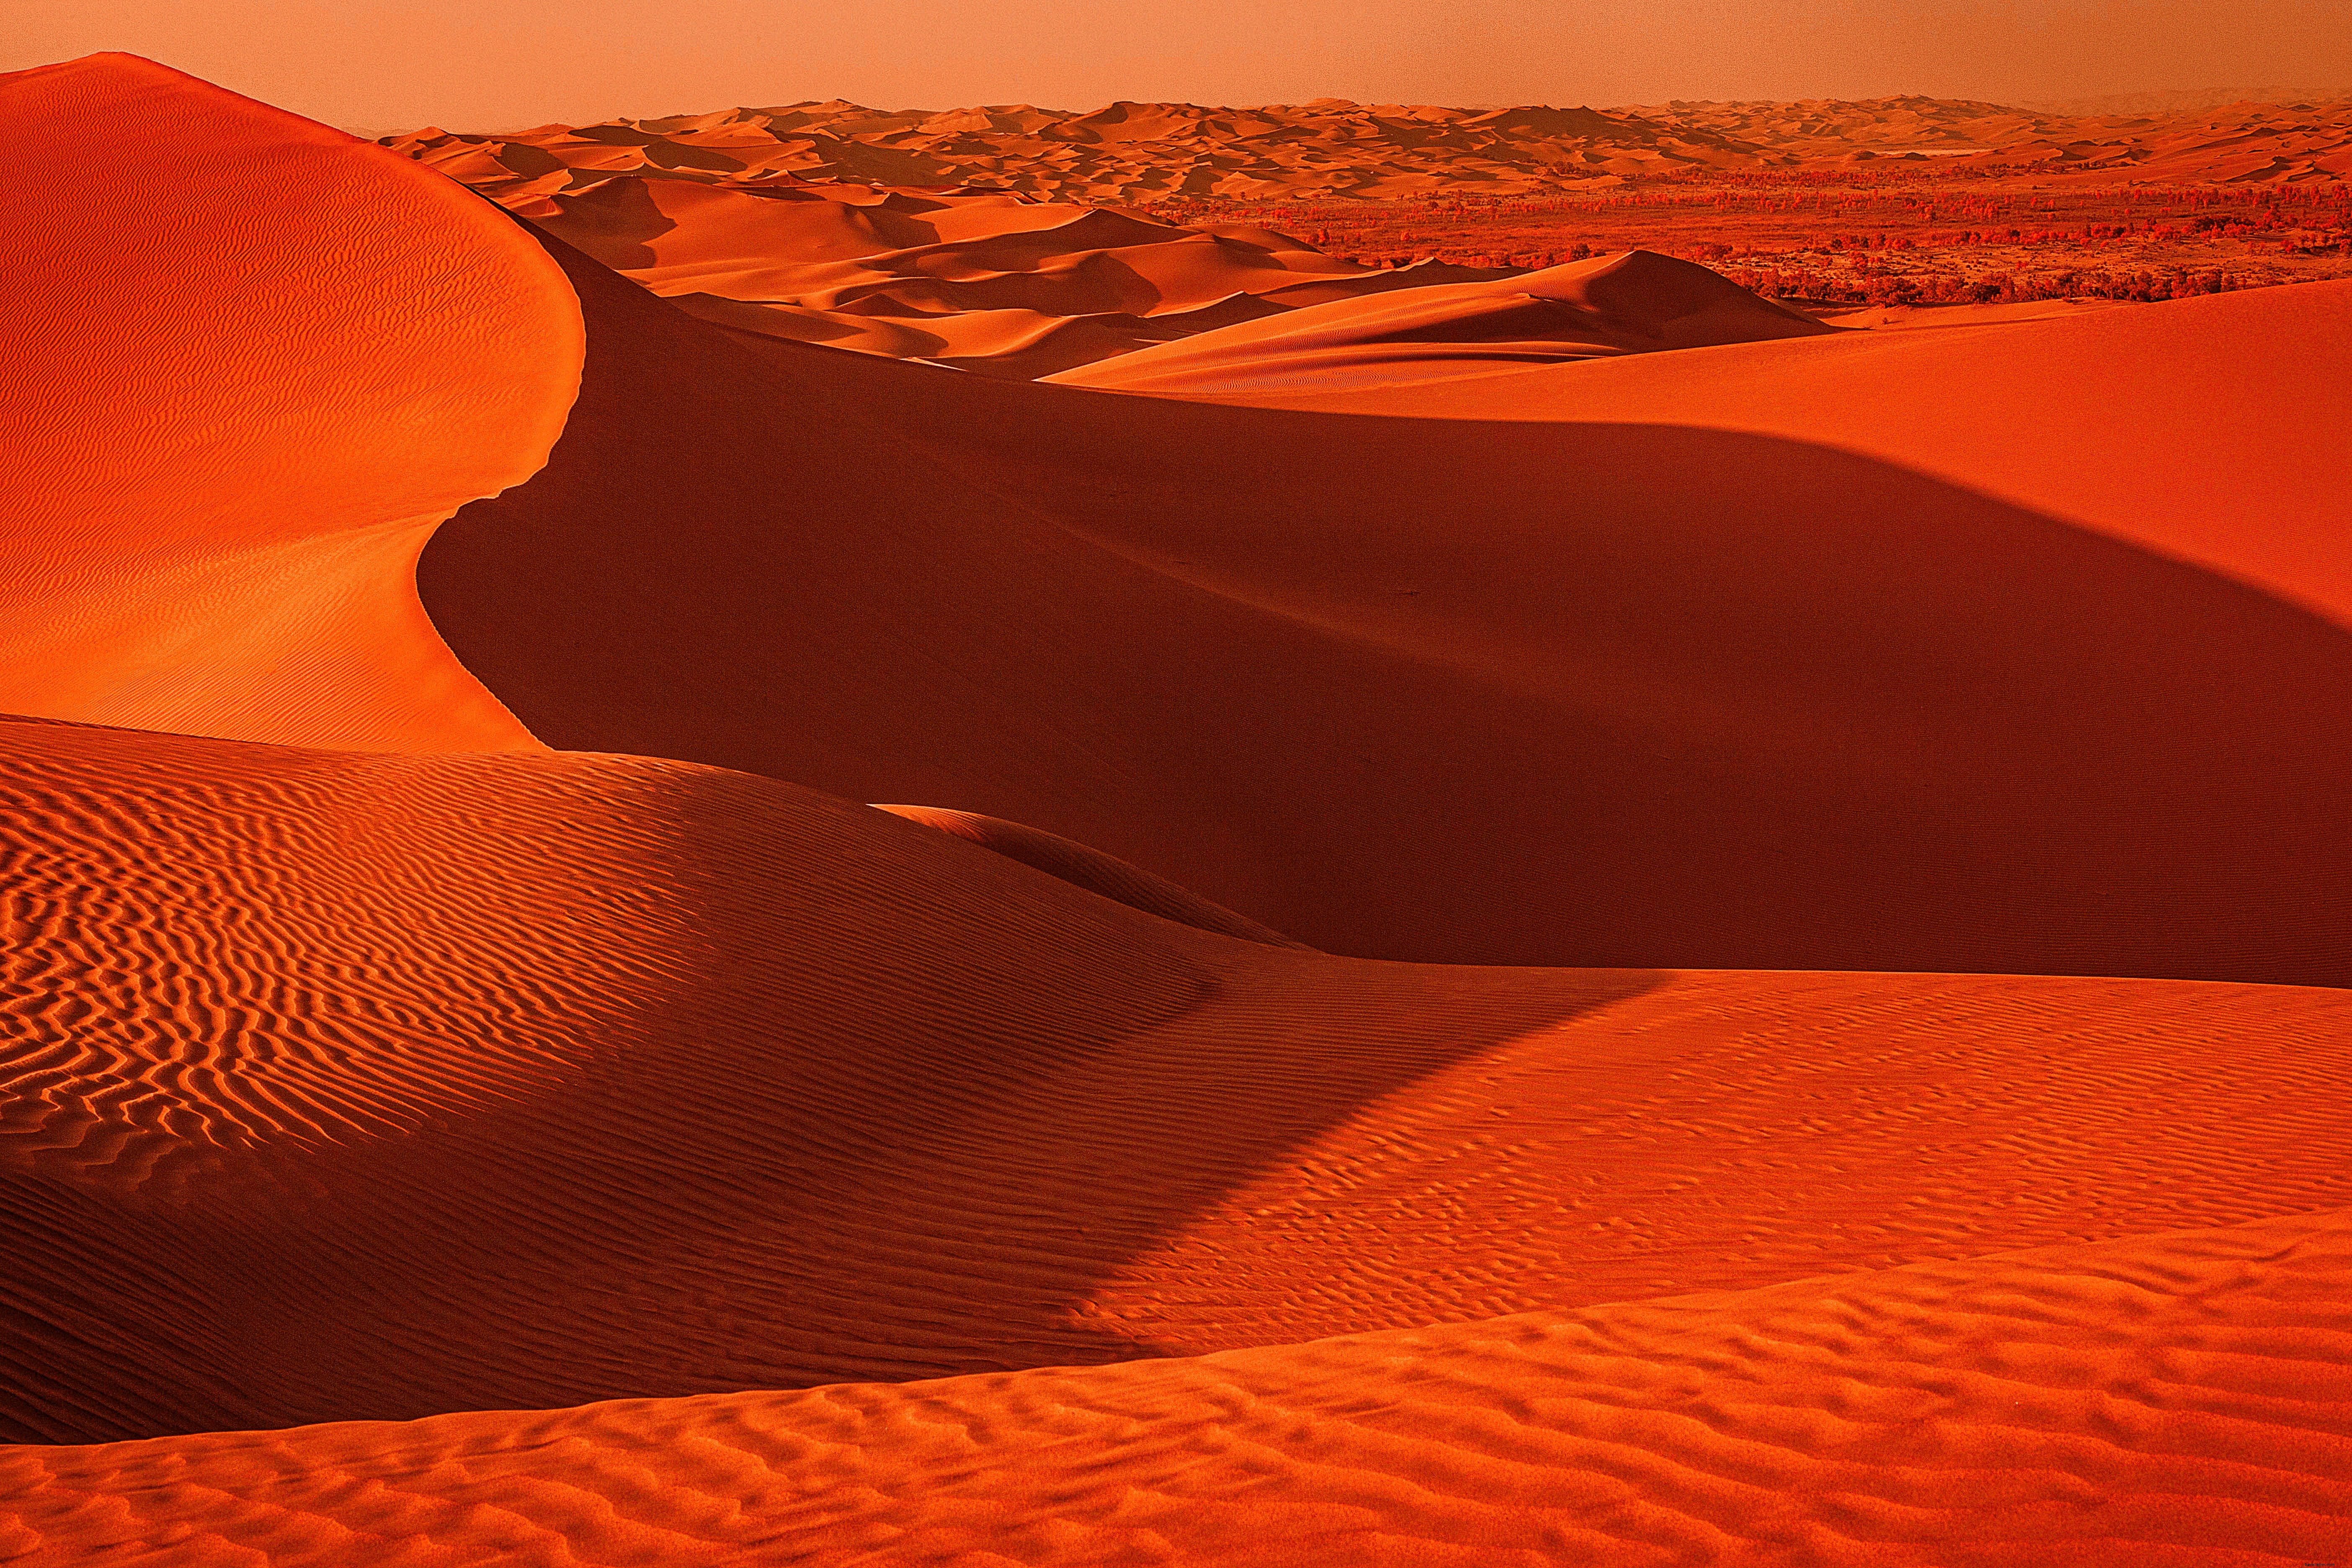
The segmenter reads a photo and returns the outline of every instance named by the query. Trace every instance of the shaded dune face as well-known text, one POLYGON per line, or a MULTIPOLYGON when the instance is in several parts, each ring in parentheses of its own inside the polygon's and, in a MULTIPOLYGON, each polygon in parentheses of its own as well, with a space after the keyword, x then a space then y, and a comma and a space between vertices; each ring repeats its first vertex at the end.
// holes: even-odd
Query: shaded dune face
POLYGON ((18 1440, 63 1441, 1087 1363, 1269 1344, 2303 1212, 2352 1202, 2344 994, 2284 987, 1977 977, 1511 970, 1370 963, 1220 935, 1145 914, 933 829, 770 780, 656 759, 583 756, 367 756, 48 724, 0 726, 10 890, 1 1205, 12 1239, 0 1417, 18 1440))
POLYGON ((75 173, 12 186, 15 231, 0 259, 10 304, 13 370, 0 380, 0 710, 231 736, 382 749, 509 749, 536 742, 450 656, 414 597, 412 563, 432 527, 466 501, 522 480, 544 459, 575 391, 582 336, 576 300, 546 257, 483 203, 404 158, 141 59, 102 56, 0 78, 0 103, 15 165, 75 173))
POLYGON ((2351 1515, 2352 1430, 2343 1420, 2352 1216, 2336 1213, 1780 1286, 1168 1361, 933 1382, 444 1416, 403 1426, 368 1423, 0 1454, 0 1485, 20 1493, 11 1541, 44 1563, 167 1531, 241 1562, 328 1563, 374 1539, 425 1537, 506 1558, 689 1564, 1003 1560, 1054 1565, 1162 1560, 1253 1566, 1344 1560, 1460 1565, 1572 1563, 1620 1568, 1701 1560, 1864 1568, 2034 1568, 2333 1562, 2351 1515))
MULTIPOLYGON (((793 780, 856 799, 910 800, 1017 821, 1098 848, 1328 952, 1443 962, 2033 972, 2341 984, 2352 861, 2335 826, 2352 805, 2352 646, 2340 627, 2240 582, 1987 494, 2000 468, 1979 453, 1967 485, 1813 440, 1591 414, 1538 422, 1307 414, 1003 384, 801 345, 734 342, 556 244, 590 321, 590 353, 572 420, 542 474, 444 525, 420 561, 420 592, 449 643, 534 731, 556 746, 677 756, 793 780)), ((2092 363, 2109 318, 2174 323, 2183 354, 2221 329, 2243 358, 2292 360, 2296 347, 2179 305, 2077 318, 2053 374, 2092 363)), ((1884 346, 1836 338, 1688 351, 1528 376, 1685 367, 1703 382, 1715 356, 1874 354, 1884 346)), ((2028 328, 1992 371, 1938 390, 1935 415, 1962 424, 2040 373, 2028 328)), ((2260 459, 2265 509, 2300 504, 2252 416, 2215 422, 2208 465, 2260 459)), ((2128 441, 2084 421, 2083 462, 2124 467, 2128 441)), ((1908 349, 1924 376, 1948 333, 1908 349)), ((2275 289, 2237 310, 2294 311, 2275 289)))

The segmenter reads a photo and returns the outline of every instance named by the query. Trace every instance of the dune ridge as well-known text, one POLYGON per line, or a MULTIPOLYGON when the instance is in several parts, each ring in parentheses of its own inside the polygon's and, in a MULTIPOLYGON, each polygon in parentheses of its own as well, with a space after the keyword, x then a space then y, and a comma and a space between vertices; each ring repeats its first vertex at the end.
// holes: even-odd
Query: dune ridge
POLYGON ((467 193, 383 150, 131 56, 102 57, 0 77, 0 104, 19 164, 102 174, 31 179, 0 269, 16 310, 0 416, 11 449, 0 479, 0 710, 130 725, 389 750, 530 748, 536 742, 446 651, 409 587, 415 556, 434 527, 464 503, 527 479, 557 437, 577 384, 582 332, 576 299, 540 248, 467 193))
POLYGON ((1357 385, 1396 386, 1538 363, 1831 333, 1837 330, 1785 306, 1759 297, 1696 264, 1638 250, 1493 280, 1441 285, 1318 304, 1275 319, 1227 326, 1043 377, 1056 384, 1181 395, 1307 387, 1320 392, 1357 385))

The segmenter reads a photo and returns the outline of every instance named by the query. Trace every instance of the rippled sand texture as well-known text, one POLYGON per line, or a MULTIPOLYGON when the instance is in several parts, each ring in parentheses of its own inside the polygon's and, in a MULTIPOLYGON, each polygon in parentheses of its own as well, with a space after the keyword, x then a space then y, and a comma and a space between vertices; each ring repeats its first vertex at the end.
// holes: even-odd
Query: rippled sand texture
POLYGON ((775 1393, 176 1438, 98 1447, 0 1451, 0 1483, 20 1493, 13 1545, 169 1540, 168 1557, 276 1563, 412 1561, 410 1542, 449 1563, 1099 1563, 1536 1564, 1793 1563, 1947 1568, 2332 1563, 2352 1522, 2352 1419, 2343 1367, 2352 1353, 2352 1222, 2343 1213, 1783 1285, 1166 1362, 775 1393))
POLYGON ((142 62, 105 58, 0 80, 0 98, 71 132, 211 153, 150 217, 60 195, 42 246, 147 243, 143 337, 184 355, 48 361, 72 418, 33 403, 10 630, 55 653, 19 660, 0 735, 0 1560, 15 1564, 1221 1563, 2264 1565, 2328 1563, 2352 1540, 2352 1017, 2346 954, 2352 678, 2341 444, 2352 284, 1892 337, 1712 330, 1784 318, 1700 268, 1613 258, 1566 279, 1558 310, 1684 334, 1603 362, 1149 396, 963 374, 701 321, 420 166, 142 62), (310 311, 281 335, 207 233, 262 211, 275 290, 310 311), (340 576, 314 552, 347 535, 382 547, 340 576), (131 386, 119 452, 98 415, 131 386), (173 592, 187 559, 219 593, 173 592))

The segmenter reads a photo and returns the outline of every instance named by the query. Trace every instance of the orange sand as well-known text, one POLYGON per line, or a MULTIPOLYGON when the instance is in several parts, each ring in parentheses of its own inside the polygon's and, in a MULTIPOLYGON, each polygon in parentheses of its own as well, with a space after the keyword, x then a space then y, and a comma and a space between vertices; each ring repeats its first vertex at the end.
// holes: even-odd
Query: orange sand
POLYGON ((168 1561, 286 1564, 394 1561, 397 1544, 431 1542, 449 1561, 721 1563, 1021 1563, 1557 1564, 1634 1568, 1691 1561, 1866 1568, 2128 1568, 2333 1563, 2352 1530, 2352 1215, 2345 1212, 1788 1285, 1165 1362, 919 1383, 593 1405, 0 1454, 0 1485, 20 1494, 11 1544, 44 1566, 121 1542, 169 1541, 168 1561))
POLYGON ((249 738, 385 749, 529 747, 531 738, 448 654, 408 588, 414 560, 435 525, 466 501, 523 480, 542 462, 577 386, 581 331, 577 303, 540 249, 482 203, 392 153, 128 56, 105 56, 0 78, 11 163, 60 174, 21 182, 1 260, 19 363, 0 383, 0 416, 11 446, 0 487, 0 709, 249 738))
POLYGON ((1527 384, 1508 419, 1311 414, 1010 384, 772 340, 732 339, 564 252, 592 327, 581 401, 543 473, 441 528, 420 563, 422 597, 459 657, 551 745, 685 758, 788 779, 854 799, 914 801, 1019 821, 1117 856, 1321 950, 1421 961, 2084 973, 2341 984, 2352 856, 2333 826, 2352 810, 2352 640, 2281 594, 2079 525, 2080 510, 2110 478, 2126 508, 2224 537, 2300 540, 2307 554, 2282 567, 2315 589, 2342 556, 2341 388, 2315 375, 2352 320, 2352 285, 2289 289, 1967 331, 1843 335, 1664 353, 1338 398, 1417 414, 1527 384), (1735 395, 1750 366, 1773 404, 1824 409, 1810 435, 1705 429, 1675 410, 1735 395), (1636 411, 1543 418, 1544 401, 1639 374, 1660 390, 1636 411), (1975 466, 1853 449, 1874 426, 1924 428, 1975 466))
MULTIPOLYGON (((13 654, 0 731, 0 1560, 26 1563, 616 1563, 2277 1564, 2328 1561, 2352 1531, 2352 1009, 2342 911, 2352 890, 2352 580, 2342 548, 2352 284, 1889 335, 1822 331, 1693 267, 1640 254, 1525 278, 1310 301, 1130 356, 1222 389, 1192 400, 976 375, 712 324, 406 162, 142 62, 110 57, 0 80, 44 175, 99 147, 144 203, 62 175, 33 181, 42 353, 9 413, 37 436, 1 554, 13 654), (1604 362, 1497 370, 1484 347, 1528 341, 1612 350, 1604 362), (1496 338, 1488 310, 1541 315, 1546 335, 1496 338)), ((854 275, 891 224, 972 225, 930 279, 1016 245, 1027 210, 869 192, 790 210, 845 232, 854 275)), ((1171 232, 1150 260, 1363 281, 1264 237, 1232 247, 1171 232)), ((764 229, 629 237, 707 282, 757 258, 764 229)))

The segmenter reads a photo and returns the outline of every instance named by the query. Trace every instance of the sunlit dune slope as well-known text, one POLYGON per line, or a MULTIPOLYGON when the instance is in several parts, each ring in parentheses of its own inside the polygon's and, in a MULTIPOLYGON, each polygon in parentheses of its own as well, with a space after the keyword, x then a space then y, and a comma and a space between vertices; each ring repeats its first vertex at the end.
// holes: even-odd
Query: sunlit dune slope
POLYGON ((919 824, 761 778, 638 757, 333 753, 56 724, 0 725, 13 910, 5 983, 4 1363, 6 1436, 67 1441, 1088 1363, 1255 1345, 2294 1214, 2352 1203, 2347 994, 2287 987, 1983 977, 1508 970, 1363 963, 1162 921, 919 824))
POLYGON ((1158 347, 1139 350, 1048 377, 1060 384, 1173 395, 1408 384, 1549 362, 1830 333, 1834 328, 1758 296, 1696 264, 1639 250, 1487 281, 1447 284, 1344 300, 1205 332, 1158 347))
POLYGON ((507 748, 534 742, 449 655, 414 598, 412 563, 431 528, 464 502, 526 479, 555 439, 577 383, 582 337, 576 300, 545 255, 488 205, 400 156, 138 58, 115 54, 0 77, 0 122, 9 126, 10 237, 0 257, 11 314, 0 353, 0 709, 115 723, 366 748, 507 748))
POLYGON ((913 801, 1017 821, 1097 847, 1325 951, 1435 961, 2076 973, 2338 984, 2351 977, 2352 645, 2342 628, 2236 580, 2079 527, 2064 508, 1999 499, 2011 474, 2187 475, 2176 509, 2221 532, 2341 508, 2315 363, 2307 290, 1879 342, 1859 334, 1656 354, 1460 382, 1464 389, 1647 374, 1669 390, 1759 367, 1793 406, 1811 379, 1853 389, 1854 424, 2008 429, 1950 477, 1849 449, 1823 419, 1804 438, 1681 426, 1675 397, 1549 422, 1297 413, 1001 383, 790 342, 730 339, 559 246, 590 322, 582 397, 544 472, 442 527, 419 563, 423 598, 465 663, 551 745, 691 759, 788 779, 855 799, 913 801), (2228 391, 2188 448, 2148 449, 2185 392, 2152 384, 2170 363, 2228 391), (2060 411, 2041 428, 2011 417, 2018 406, 2060 411))
POLYGON ((427 1542, 435 1561, 719 1563, 1108 1563, 1653 1565, 1697 1561, 1839 1568, 2210 1568, 2332 1563, 2352 1531, 2352 1227, 2343 1212, 1700 1296, 1128 1365, 518 1412, 0 1452, 0 1544, 37 1568, 139 1550, 138 1562, 323 1565, 404 1560, 427 1542))
POLYGON ((1951 480, 2253 584, 2352 629, 2352 283, 2338 280, 1930 335, 1858 335, 1831 343, 1726 348, 1705 354, 1578 367, 1574 374, 1508 374, 1439 387, 1240 394, 1293 407, 1484 421, 1667 423, 1834 445, 1951 480))

